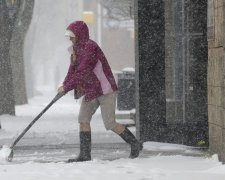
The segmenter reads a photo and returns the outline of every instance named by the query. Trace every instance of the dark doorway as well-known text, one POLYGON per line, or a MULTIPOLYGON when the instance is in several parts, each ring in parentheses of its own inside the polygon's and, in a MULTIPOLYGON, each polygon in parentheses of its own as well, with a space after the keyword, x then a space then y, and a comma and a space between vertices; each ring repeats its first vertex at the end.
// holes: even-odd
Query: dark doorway
POLYGON ((207 0, 154 0, 148 1, 140 0, 136 2, 136 52, 136 57, 137 105, 137 117, 138 123, 137 128, 141 141, 157 141, 178 143, 190 145, 196 145, 200 141, 204 141, 206 146, 208 143, 208 128, 207 105, 207 61, 208 57, 207 38, 207 0))

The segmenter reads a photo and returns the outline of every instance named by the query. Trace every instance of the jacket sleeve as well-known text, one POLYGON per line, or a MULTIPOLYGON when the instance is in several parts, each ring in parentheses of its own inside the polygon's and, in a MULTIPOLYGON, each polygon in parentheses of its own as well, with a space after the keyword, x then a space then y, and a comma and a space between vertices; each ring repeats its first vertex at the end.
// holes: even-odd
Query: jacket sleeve
POLYGON ((88 77, 95 67, 96 63, 97 63, 96 52, 97 47, 95 45, 90 43, 91 44, 87 44, 85 48, 85 54, 82 59, 77 69, 77 71, 72 73, 71 78, 68 82, 65 82, 64 86, 64 90, 67 92, 72 90, 73 89, 74 89, 79 85, 81 84, 88 79, 88 77))
POLYGON ((74 71, 74 63, 71 61, 73 60, 71 60, 69 68, 66 76, 63 82, 63 86, 64 85, 70 80, 72 75, 74 71))

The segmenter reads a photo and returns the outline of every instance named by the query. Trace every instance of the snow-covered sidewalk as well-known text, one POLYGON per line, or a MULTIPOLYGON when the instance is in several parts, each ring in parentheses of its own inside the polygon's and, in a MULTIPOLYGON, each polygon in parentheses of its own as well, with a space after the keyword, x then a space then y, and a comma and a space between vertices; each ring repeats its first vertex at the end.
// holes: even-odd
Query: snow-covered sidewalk
POLYGON ((116 180, 125 180, 123 179, 132 180, 224 180, 225 174, 225 170, 223 166, 216 159, 206 159, 198 157, 170 156, 157 156, 153 157, 145 158, 140 158, 132 160, 128 159, 121 159, 113 161, 99 160, 95 160, 88 162, 67 164, 61 163, 45 163, 45 164, 30 162, 14 165, 0 165, 0 178, 3 180, 16 180, 14 179, 23 180, 68 180, 72 179, 83 180, 116 180))
MULTIPOLYGON (((68 163, 59 162, 75 156, 79 153, 79 139, 78 137, 79 127, 77 123, 77 116, 79 109, 79 102, 74 101, 70 94, 61 99, 48 110, 25 135, 18 144, 15 150, 13 162, 9 163, 0 158, 0 180, 7 180, 66 180, 72 179, 83 180, 108 180, 115 179, 122 180, 126 179, 133 180, 215 180, 224 180, 225 176, 225 166, 220 163, 216 154, 211 158, 204 157, 201 152, 191 147, 180 145, 163 143, 151 142, 144 143, 144 148, 138 159, 132 159, 127 158, 129 154, 129 148, 118 136, 111 132, 105 130, 99 111, 94 115, 92 123, 92 137, 93 145, 92 156, 93 160, 89 162, 66 164, 68 163)), ((3 145, 10 145, 13 141, 33 119, 51 100, 54 96, 54 93, 48 93, 43 96, 38 96, 29 100, 29 105, 16 106, 16 117, 6 115, 0 116, 1 125, 3 129, 0 132, 0 147, 3 145)), ((135 128, 130 129, 135 133, 135 128)))

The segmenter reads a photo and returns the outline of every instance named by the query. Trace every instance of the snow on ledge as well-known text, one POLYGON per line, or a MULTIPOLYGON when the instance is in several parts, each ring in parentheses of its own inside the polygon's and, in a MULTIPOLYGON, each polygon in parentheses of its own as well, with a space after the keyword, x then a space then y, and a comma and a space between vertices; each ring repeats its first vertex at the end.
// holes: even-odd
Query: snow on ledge
POLYGON ((135 72, 135 69, 131 67, 127 67, 121 70, 124 72, 135 72))
POLYGON ((154 151, 170 151, 183 150, 187 150, 191 148, 192 148, 192 147, 184 145, 176 144, 167 143, 153 142, 145 142, 144 144, 144 148, 145 150, 154 151))

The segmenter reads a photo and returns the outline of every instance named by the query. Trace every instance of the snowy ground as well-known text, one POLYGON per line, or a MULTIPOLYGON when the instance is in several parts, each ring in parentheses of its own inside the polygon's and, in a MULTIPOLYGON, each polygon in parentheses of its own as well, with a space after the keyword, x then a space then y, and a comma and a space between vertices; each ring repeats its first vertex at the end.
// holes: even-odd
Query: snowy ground
MULTIPOLYGON (((150 142, 144 143, 144 148, 139 158, 131 160, 127 158, 129 154, 129 147, 114 133, 105 131, 101 118, 99 109, 93 118, 92 125, 92 135, 93 145, 92 156, 93 160, 89 162, 67 164, 62 161, 75 156, 79 153, 79 146, 77 116, 79 109, 79 102, 74 101, 70 94, 61 99, 48 110, 43 116, 26 134, 18 144, 15 149, 13 162, 9 163, 1 159, 1 150, 0 153, 0 179, 3 180, 62 180, 76 179, 83 180, 92 180, 96 179, 101 180, 121 179, 138 180, 203 180, 224 180, 225 176, 225 166, 220 163, 215 155, 211 158, 206 158, 201 151, 187 146, 163 143, 150 142)), ((0 132, 0 148, 4 145, 10 145, 13 141, 33 119, 51 100, 54 96, 54 93, 47 93, 43 96, 38 96, 29 100, 29 105, 16 106, 16 117, 6 115, 0 116, 1 124, 3 128, 0 132)), ((131 128, 133 132, 136 130, 131 128)))

